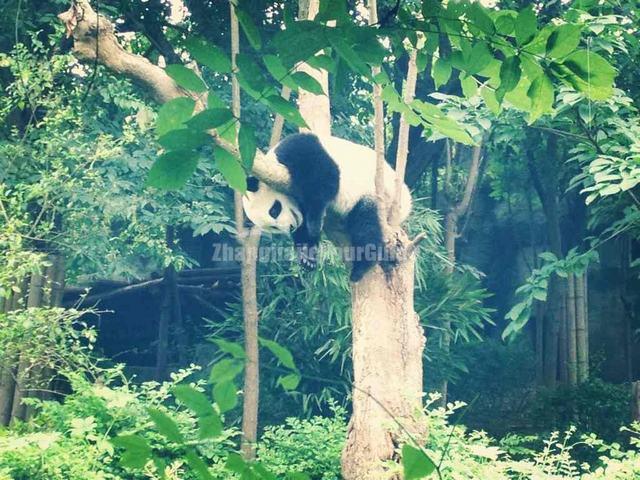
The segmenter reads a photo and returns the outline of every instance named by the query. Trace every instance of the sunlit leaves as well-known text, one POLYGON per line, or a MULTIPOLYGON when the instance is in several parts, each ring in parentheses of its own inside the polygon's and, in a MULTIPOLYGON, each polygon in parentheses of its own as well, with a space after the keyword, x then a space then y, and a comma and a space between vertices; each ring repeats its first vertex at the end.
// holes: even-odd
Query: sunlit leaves
POLYGON ((174 420, 161 410, 154 408, 148 408, 147 412, 151 418, 157 430, 169 441, 177 443, 184 443, 184 438, 178 426, 174 420))
POLYGON ((247 188, 246 179, 246 175, 244 170, 236 157, 226 150, 220 147, 214 147, 214 157, 216 162, 216 166, 227 182, 232 188, 240 192, 245 192, 247 188))
POLYGON ((473 2, 467 10, 467 16, 470 22, 470 26, 474 27, 486 34, 492 35, 495 31, 495 27, 492 19, 488 14, 486 9, 478 2, 473 2))
POLYGON ((187 453, 185 457, 186 461, 190 468, 195 474, 199 480, 214 480, 214 477, 210 473, 206 464, 202 459, 195 451, 190 449, 187 453))
POLYGON ((299 72, 295 72, 290 75, 295 84, 301 88, 316 95, 322 95, 325 93, 321 85, 317 80, 307 73, 301 71, 299 72))
POLYGON ((171 390, 176 399, 188 408, 198 419, 200 439, 214 438, 220 435, 222 428, 222 423, 217 412, 215 410, 206 395, 193 387, 188 385, 178 385, 171 390))
POLYGON ((520 12, 516 17, 514 26, 515 28, 515 34, 518 45, 524 45, 533 39, 537 31, 537 19, 535 13, 531 7, 527 7, 520 12))
POLYGON ((553 110, 554 92, 553 85, 548 77, 544 73, 535 78, 530 87, 526 95, 531 99, 531 109, 529 119, 529 123, 532 123, 544 114, 553 110))
POLYGON ((171 130, 178 128, 190 118, 195 107, 195 102, 193 99, 185 97, 180 97, 171 100, 162 105, 159 111, 156 123, 156 133, 160 136, 171 130))
POLYGON ((124 467, 129 468, 140 469, 144 467, 151 457, 152 451, 147 441, 143 438, 137 435, 122 435, 112 439, 111 442, 114 446, 125 449, 120 461, 120 464, 124 467))
POLYGON ((165 67, 165 72, 181 87, 192 92, 201 93, 207 90, 207 86, 197 74, 185 66, 177 64, 172 64, 165 67))
POLYGON ((609 64, 605 59, 598 54, 587 50, 579 50, 572 53, 566 57, 559 69, 561 77, 567 82, 572 85, 575 89, 584 93, 590 98, 594 100, 603 100, 609 97, 613 91, 613 82, 617 73, 614 67, 609 64))
POLYGON ((227 73, 231 71, 231 62, 227 55, 223 50, 201 38, 195 37, 191 37, 186 40, 185 45, 192 57, 199 63, 206 66, 213 71, 221 73, 227 73))
POLYGON ((325 27, 318 23, 310 21, 300 21, 288 25, 286 29, 276 33, 271 42, 285 66, 291 67, 296 63, 310 57, 328 45, 328 41, 325 35, 325 27))
POLYGON ((405 480, 417 480, 425 478, 433 473, 436 469, 436 465, 426 454, 423 450, 407 444, 402 447, 402 463, 404 476, 405 480))
POLYGON ((240 344, 233 342, 228 341, 220 338, 216 338, 211 340, 212 342, 216 344, 219 349, 223 352, 229 354, 234 358, 241 360, 244 360, 246 355, 243 348, 240 344))
POLYGON ((432 75, 435 85, 436 89, 443 85, 447 83, 450 77, 452 72, 452 68, 450 63, 447 59, 439 58, 433 63, 432 70, 432 75))
POLYGON ((556 30, 555 29, 547 39, 546 48, 547 55, 551 58, 562 58, 574 52, 579 45, 581 29, 578 25, 568 24, 559 26, 556 30))
POLYGON ((149 172, 146 183, 147 186, 155 187, 160 189, 171 190, 179 189, 183 187, 196 170, 198 163, 198 153, 188 150, 185 151, 178 150, 167 152, 160 156, 155 162, 149 172))
POLYGON ((282 386, 285 390, 291 390, 296 389, 300 381, 300 374, 296 366, 292 355, 289 350, 276 342, 268 339, 261 338, 259 339, 260 345, 268 349, 277 358, 279 363, 291 371, 289 374, 282 376, 278 379, 278 384, 282 386))
POLYGON ((216 403, 222 413, 233 409, 238 404, 237 393, 237 388, 232 381, 225 381, 215 384, 213 390, 213 396, 216 403))
POLYGON ((500 90, 506 93, 514 89, 520 80, 521 75, 520 58, 515 55, 504 60, 500 69, 500 90))

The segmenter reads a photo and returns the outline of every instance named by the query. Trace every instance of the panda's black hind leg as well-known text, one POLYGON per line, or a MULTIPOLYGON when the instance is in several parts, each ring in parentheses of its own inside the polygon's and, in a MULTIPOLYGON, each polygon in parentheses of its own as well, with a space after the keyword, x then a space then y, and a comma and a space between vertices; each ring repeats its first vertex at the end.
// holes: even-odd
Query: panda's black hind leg
POLYGON ((352 266, 350 278, 352 282, 357 282, 384 257, 384 244, 382 230, 378 214, 378 208, 376 202, 371 198, 362 198, 354 207, 349 214, 346 223, 346 227, 350 237, 352 250, 351 253, 352 266))

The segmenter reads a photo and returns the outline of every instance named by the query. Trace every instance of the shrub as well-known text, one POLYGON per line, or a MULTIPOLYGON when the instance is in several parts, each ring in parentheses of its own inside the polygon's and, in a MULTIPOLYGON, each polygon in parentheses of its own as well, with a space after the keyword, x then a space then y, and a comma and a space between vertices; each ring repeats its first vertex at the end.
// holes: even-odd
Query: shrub
POLYGON ((284 474, 291 471, 304 472, 313 479, 332 480, 340 479, 340 464, 341 452, 345 441, 347 428, 344 409, 334 404, 331 408, 334 417, 313 417, 309 419, 286 418, 284 425, 279 425, 266 427, 258 447, 258 457, 274 474, 284 474))

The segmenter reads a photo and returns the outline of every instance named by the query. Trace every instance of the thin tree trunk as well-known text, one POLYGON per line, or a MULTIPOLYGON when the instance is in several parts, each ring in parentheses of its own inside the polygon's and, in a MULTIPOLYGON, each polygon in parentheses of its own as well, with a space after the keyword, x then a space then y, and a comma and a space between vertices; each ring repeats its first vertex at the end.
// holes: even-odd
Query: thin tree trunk
POLYGON ((574 274, 569 274, 567 281, 567 342, 568 360, 567 364, 568 370, 568 377, 569 385, 574 386, 577 384, 577 330, 576 307, 576 280, 574 274))
POLYGON ((586 314, 585 284, 585 279, 587 275, 587 270, 581 274, 577 274, 575 285, 576 296, 575 300, 576 306, 576 337, 577 359, 577 382, 581 383, 587 380, 589 374, 588 355, 588 345, 587 336, 588 324, 586 314))
MULTIPOLYGON (((26 396, 26 389, 29 381, 30 371, 30 366, 27 358, 21 355, 18 364, 16 376, 16 384, 12 406, 11 421, 18 419, 23 421, 26 417, 27 409, 22 401, 26 396)), ((27 308, 36 308, 42 306, 44 281, 43 275, 38 272, 32 272, 29 287, 29 291, 27 299, 27 308)))
MULTIPOLYGON (((177 289, 176 282, 176 272, 173 265, 170 265, 164 269, 161 287, 161 300, 159 316, 158 331, 156 354, 156 369, 155 376, 156 380, 161 381, 165 380, 168 373, 169 330, 173 315, 174 309, 173 302, 174 294, 174 290, 177 289)), ((165 240, 167 246, 171 251, 174 246, 174 230, 173 226, 166 226, 165 240)))
POLYGON ((640 423, 640 381, 636 381, 631 384, 632 390, 632 420, 640 423))
MULTIPOLYGON (((11 418, 11 414, 15 385, 15 367, 13 359, 6 357, 0 365, 0 426, 5 426, 9 424, 11 418)), ((5 314, 11 311, 13 302, 13 296, 18 294, 13 292, 5 299, 2 311, 5 314)))
POLYGON ((566 294, 562 298, 562 303, 560 307, 560 320, 558 356, 558 379, 561 384, 568 384, 568 346, 566 304, 566 294))
POLYGON ((543 366, 544 352, 544 334, 545 314, 546 310, 544 302, 536 302, 534 307, 535 311, 535 317, 536 321, 535 328, 535 347, 536 369, 536 382, 539 386, 543 384, 544 372, 543 366))

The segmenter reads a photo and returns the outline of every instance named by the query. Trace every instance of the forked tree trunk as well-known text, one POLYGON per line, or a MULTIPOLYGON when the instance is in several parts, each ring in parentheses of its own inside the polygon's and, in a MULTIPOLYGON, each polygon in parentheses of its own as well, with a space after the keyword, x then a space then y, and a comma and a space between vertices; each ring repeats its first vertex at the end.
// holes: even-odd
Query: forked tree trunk
MULTIPOLYGON (((347 480, 356 480, 389 478, 383 462, 393 459, 397 445, 403 440, 407 441, 406 432, 419 439, 425 435, 427 426, 422 418, 423 370, 422 366, 425 337, 418 315, 414 311, 414 258, 412 244, 399 226, 391 224, 385 228, 388 245, 406 249, 408 256, 387 273, 377 266, 366 274, 358 283, 352 285, 352 309, 353 343, 352 356, 354 372, 353 401, 353 413, 349 423, 347 440, 342 455, 342 477, 347 480)), ((374 92, 376 150, 377 156, 376 189, 380 200, 383 184, 381 176, 384 159, 383 124, 383 113, 380 88, 376 86, 374 92)), ((397 169, 403 173, 407 158, 407 145, 398 145, 397 169)), ((376 1, 370 0, 369 5, 369 24, 377 23, 376 1)), ((409 64, 408 78, 413 77, 416 65, 414 55, 409 64)), ((379 201, 381 212, 387 212, 384 202, 379 201)), ((387 215, 381 214, 381 221, 386 225, 387 215)), ((414 95, 412 91, 405 91, 405 97, 414 95)), ((409 90, 416 87, 407 82, 409 90)))

